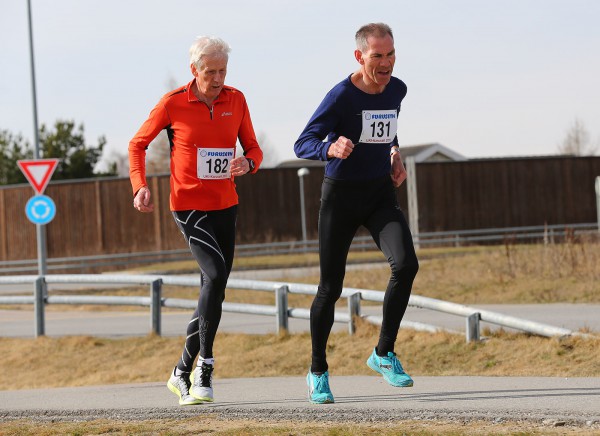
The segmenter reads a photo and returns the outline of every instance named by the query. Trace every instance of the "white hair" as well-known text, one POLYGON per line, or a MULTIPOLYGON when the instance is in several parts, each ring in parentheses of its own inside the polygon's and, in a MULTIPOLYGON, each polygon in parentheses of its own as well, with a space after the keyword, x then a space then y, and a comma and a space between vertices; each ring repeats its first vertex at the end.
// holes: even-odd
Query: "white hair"
POLYGON ((190 56, 190 65, 194 65, 197 69, 201 69, 203 57, 211 55, 222 56, 228 59, 228 55, 231 50, 230 46, 223 40, 221 38, 209 36, 199 36, 194 42, 190 48, 189 52, 190 56))

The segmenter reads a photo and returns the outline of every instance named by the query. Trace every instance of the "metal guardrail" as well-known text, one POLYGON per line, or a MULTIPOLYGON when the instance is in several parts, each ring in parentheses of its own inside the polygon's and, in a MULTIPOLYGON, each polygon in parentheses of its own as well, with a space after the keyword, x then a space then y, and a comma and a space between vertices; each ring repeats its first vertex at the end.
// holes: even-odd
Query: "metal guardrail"
MULTIPOLYGON (((151 321, 151 329, 155 334, 161 335, 161 307, 192 309, 196 308, 197 300, 162 298, 162 285, 167 285, 200 287, 200 277, 144 275, 97 275, 48 275, 44 277, 29 275, 0 277, 0 284, 34 284, 33 296, 0 296, 0 304, 33 304, 35 313, 35 336, 45 335, 44 308, 46 304, 89 304, 112 305, 133 305, 150 307, 151 321), (150 297, 59 295, 48 295, 47 284, 113 284, 150 285, 150 297)), ((581 335, 570 330, 463 305, 411 294, 409 305, 464 317, 466 321, 466 341, 480 340, 479 322, 482 321, 546 337, 581 335)), ((288 318, 310 319, 310 311, 306 309, 288 307, 288 294, 316 295, 316 285, 265 281, 230 279, 226 288, 271 292, 275 294, 275 306, 223 302, 223 311, 261 315, 276 316, 277 331, 288 330, 288 318)), ((383 303, 384 292, 380 291, 354 288, 344 288, 341 297, 348 299, 348 312, 335 312, 334 321, 348 323, 349 334, 353 334, 355 330, 355 316, 359 316, 369 322, 381 325, 382 317, 361 315, 360 300, 383 303)), ((431 332, 446 330, 427 324, 404 321, 401 326, 431 332)))
MULTIPOLYGON (((561 240, 568 236, 575 236, 599 232, 599 223, 581 223, 576 224, 496 228, 434 232, 423 232, 412 236, 416 245, 423 247, 429 245, 449 245, 458 246, 484 242, 497 242, 509 239, 520 240, 539 240, 547 243, 561 240)), ((52 258, 47 259, 47 271, 60 270, 77 270, 81 271, 87 268, 101 268, 119 265, 143 264, 187 260, 192 259, 188 249, 170 250, 70 257, 52 258)), ((313 252, 318 252, 318 240, 309 240, 305 241, 290 241, 236 245, 236 256, 243 257, 262 255, 274 255, 313 252)), ((34 273, 38 271, 37 259, 0 261, 0 274, 34 273)), ((359 236, 354 239, 350 250, 373 250, 378 249, 370 236, 359 236)))

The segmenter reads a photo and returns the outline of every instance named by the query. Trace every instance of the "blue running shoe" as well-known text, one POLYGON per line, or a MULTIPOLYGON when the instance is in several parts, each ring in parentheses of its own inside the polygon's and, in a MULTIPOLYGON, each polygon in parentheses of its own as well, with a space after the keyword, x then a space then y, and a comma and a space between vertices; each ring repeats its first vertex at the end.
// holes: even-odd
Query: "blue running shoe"
POLYGON ((334 403, 334 398, 330 389, 328 379, 329 375, 327 371, 320 375, 313 374, 310 369, 307 375, 308 393, 309 402, 316 404, 334 403))
POLYGON ((390 385, 398 387, 409 387, 413 386, 413 379, 407 374, 406 374, 400 362, 397 358, 395 353, 389 351, 386 357, 379 357, 374 349, 371 355, 366 362, 369 367, 383 376, 383 377, 390 385))

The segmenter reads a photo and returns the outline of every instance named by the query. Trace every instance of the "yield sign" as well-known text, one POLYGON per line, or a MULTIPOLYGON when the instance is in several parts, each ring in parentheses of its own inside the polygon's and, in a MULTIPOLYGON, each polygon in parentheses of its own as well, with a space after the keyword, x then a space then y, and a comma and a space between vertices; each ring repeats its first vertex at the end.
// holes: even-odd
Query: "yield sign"
POLYGON ((60 159, 37 159, 35 160, 22 160, 16 161, 19 167, 29 182, 37 193, 37 194, 41 195, 45 189, 60 159))

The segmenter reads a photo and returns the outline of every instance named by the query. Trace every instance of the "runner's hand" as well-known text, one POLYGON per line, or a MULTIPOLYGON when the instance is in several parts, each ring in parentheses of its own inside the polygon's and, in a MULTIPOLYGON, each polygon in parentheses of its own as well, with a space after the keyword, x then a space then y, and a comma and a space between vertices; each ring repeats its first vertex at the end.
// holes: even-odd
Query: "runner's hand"
POLYGON ((404 166, 402 160, 400 153, 396 152, 391 155, 391 176, 393 183, 395 187, 399 187, 407 178, 407 174, 404 166))
POLYGON ((154 211, 154 204, 150 201, 151 197, 150 191, 148 187, 142 187, 136 194, 133 201, 133 207, 139 211, 147 213, 154 211))
POLYGON ((247 160, 244 156, 240 156, 231 160, 230 167, 231 175, 236 176, 240 176, 245 174, 249 172, 250 170, 249 164, 247 160))
POLYGON ((331 144, 327 152, 327 158, 333 158, 346 159, 354 149, 354 145, 351 140, 341 135, 335 142, 331 144))

